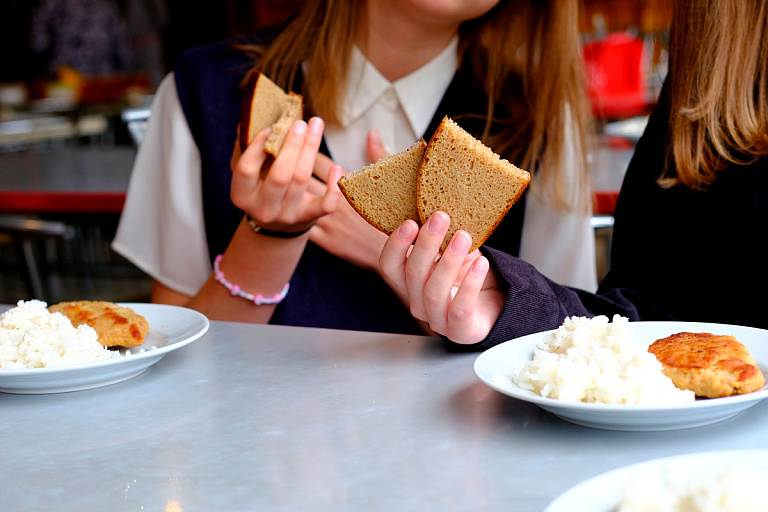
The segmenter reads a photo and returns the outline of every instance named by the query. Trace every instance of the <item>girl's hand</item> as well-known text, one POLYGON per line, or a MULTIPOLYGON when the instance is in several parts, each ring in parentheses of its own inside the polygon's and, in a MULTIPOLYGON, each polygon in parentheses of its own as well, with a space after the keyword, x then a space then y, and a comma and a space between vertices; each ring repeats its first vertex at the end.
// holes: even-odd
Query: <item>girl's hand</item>
POLYGON ((432 330, 457 343, 470 344, 480 342, 487 336, 500 314, 505 297, 493 272, 489 272, 489 261, 477 251, 467 254, 471 244, 471 236, 463 230, 457 231, 443 254, 439 256, 439 249, 451 219, 443 212, 435 212, 420 230, 414 221, 408 219, 388 238, 380 257, 380 264, 383 277, 400 296, 405 297, 415 318, 427 322, 432 330))
MULTIPOLYGON (((320 118, 315 117, 306 122, 301 120, 294 123, 277 158, 273 161, 266 176, 261 176, 262 167, 269 156, 262 150, 269 133, 269 128, 258 134, 241 155, 237 142, 233 152, 231 164, 233 174, 231 192, 231 198, 234 204, 246 212, 260 225, 269 230, 287 232, 297 232, 305 230, 322 217, 334 211, 341 195, 338 187, 329 187, 319 196, 311 193, 308 187, 313 174, 314 162, 321 142, 324 125, 320 118)), ((335 183, 342 171, 337 165, 328 168, 328 178, 335 183)))
MULTIPOLYGON (((320 218, 310 233, 311 241, 327 251, 359 267, 379 272, 379 256, 388 236, 374 228, 358 214, 354 210, 343 197, 339 197, 336 209, 332 214, 320 218)), ((323 181, 337 190, 336 180, 330 181, 328 174, 334 163, 323 155, 318 155, 315 165, 315 175, 319 179, 310 187, 315 194, 320 195, 324 193, 323 181)), ((377 133, 373 130, 368 137, 367 148, 369 159, 373 162, 386 155, 386 151, 377 133)))

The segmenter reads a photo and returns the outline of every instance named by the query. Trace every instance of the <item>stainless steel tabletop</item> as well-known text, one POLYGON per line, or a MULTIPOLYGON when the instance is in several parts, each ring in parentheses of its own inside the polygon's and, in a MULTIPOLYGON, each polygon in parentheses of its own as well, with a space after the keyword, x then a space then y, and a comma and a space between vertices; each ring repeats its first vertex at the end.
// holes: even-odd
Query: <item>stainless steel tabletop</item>
POLYGON ((472 370, 476 354, 449 353, 440 340, 424 337, 214 322, 202 338, 167 356, 143 374, 125 382, 91 390, 49 395, 0 394, 0 439, 2 443, 0 510, 21 511, 304 511, 541 511, 559 494, 584 479, 621 466, 665 456, 724 449, 768 448, 768 404, 766 400, 730 419, 711 426, 664 432, 623 432, 599 430, 569 424, 528 403, 502 395, 480 382, 472 370))

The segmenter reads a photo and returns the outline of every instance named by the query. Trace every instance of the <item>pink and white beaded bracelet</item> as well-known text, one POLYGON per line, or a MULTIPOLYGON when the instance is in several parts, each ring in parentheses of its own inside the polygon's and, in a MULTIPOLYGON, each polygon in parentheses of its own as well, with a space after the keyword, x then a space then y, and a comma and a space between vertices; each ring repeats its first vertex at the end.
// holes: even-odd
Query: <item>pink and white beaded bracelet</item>
POLYGON ((286 297, 289 290, 289 283, 284 284, 282 291, 272 297, 265 297, 259 294, 255 295, 243 291, 239 286, 228 281, 219 267, 223 255, 218 255, 214 261, 214 279, 221 284, 234 296, 238 296, 252 302, 257 306, 266 304, 271 305, 279 304, 286 297))

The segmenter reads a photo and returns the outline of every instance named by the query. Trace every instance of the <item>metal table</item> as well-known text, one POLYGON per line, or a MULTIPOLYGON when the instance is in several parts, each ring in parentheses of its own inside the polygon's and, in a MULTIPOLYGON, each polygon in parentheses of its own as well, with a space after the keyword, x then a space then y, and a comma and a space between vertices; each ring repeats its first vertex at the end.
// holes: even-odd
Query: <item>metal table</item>
POLYGON ((621 466, 660 457, 719 449, 768 448, 768 403, 763 402, 719 424, 692 429, 655 433, 605 431, 571 425, 528 403, 509 398, 483 385, 472 372, 476 354, 449 352, 441 340, 425 337, 214 322, 201 340, 170 354, 134 380, 96 389, 53 395, 0 395, 2 458, 2 509, 11 511, 254 511, 259 510, 324 511, 541 511, 558 495, 583 479, 621 466))

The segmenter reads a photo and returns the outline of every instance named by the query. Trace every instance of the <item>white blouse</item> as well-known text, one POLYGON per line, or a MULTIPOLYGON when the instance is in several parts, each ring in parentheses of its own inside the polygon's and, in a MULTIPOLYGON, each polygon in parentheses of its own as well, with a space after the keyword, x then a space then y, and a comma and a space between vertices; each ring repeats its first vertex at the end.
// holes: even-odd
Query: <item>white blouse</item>
MULTIPOLYGON (((168 74, 156 90, 147 130, 138 151, 130 180, 126 202, 112 246, 114 250, 165 286, 187 295, 194 296, 212 272, 205 233, 202 201, 200 156, 181 108, 172 74, 168 74)), ((326 127, 324 135, 333 160, 347 170, 355 170, 367 165, 366 136, 371 129, 377 129, 389 154, 407 149, 425 131, 454 75, 457 59, 455 39, 441 54, 421 68, 393 83, 383 77, 356 48, 351 63, 350 84, 346 92, 340 127, 326 127)), ((555 210, 528 194, 521 243, 521 257, 536 266, 540 272, 559 283, 594 291, 597 287, 594 234, 589 215, 568 213, 555 210)))

